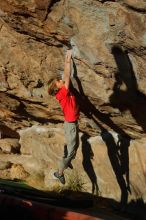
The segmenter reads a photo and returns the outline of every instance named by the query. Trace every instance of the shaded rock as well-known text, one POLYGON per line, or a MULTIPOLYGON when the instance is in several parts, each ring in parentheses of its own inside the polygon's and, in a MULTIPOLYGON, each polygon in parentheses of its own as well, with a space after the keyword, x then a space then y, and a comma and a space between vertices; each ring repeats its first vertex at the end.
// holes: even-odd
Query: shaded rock
POLYGON ((41 0, 29 1, 24 1, 22 0, 21 2, 16 0, 10 1, 9 0, 5 1, 2 0, 1 2, 1 6, 3 10, 7 11, 8 13, 10 12, 16 15, 20 16, 24 16, 26 18, 33 16, 35 17, 37 16, 38 18, 43 20, 46 17, 47 13, 49 7, 53 1, 51 0, 47 0, 39 1, 41 0))
POLYGON ((1 148, 2 152, 7 153, 18 153, 20 152, 20 148, 19 141, 18 139, 4 138, 6 139, 0 139, 0 150, 1 148))
MULTIPOLYGON (((6 113, 9 109, 9 111, 13 111, 17 109, 16 108, 20 105, 19 101, 9 96, 11 95, 4 93, 0 93, 0 105, 2 110, 2 108, 5 109, 6 113)), ((11 116, 12 115, 14 116, 15 114, 11 112, 11 116)), ((9 116, 8 114, 7 117, 9 116)))
POLYGON ((42 0, 44 1, 39 0, 35 0, 36 4, 36 12, 38 15, 42 20, 45 19, 48 13, 48 11, 50 7, 53 2, 53 0, 42 0))
POLYGON ((130 7, 140 12, 142 12, 146 11, 146 2, 143 0, 138 1, 136 0, 132 1, 134 0, 124 0, 123 2, 125 3, 130 7))
POLYGON ((0 127, 1 135, 2 138, 19 138, 19 136, 18 132, 12 129, 6 125, 2 123, 0 123, 0 127))
POLYGON ((0 161, 0 170, 4 170, 10 168, 11 167, 11 163, 9 162, 4 162, 0 161))

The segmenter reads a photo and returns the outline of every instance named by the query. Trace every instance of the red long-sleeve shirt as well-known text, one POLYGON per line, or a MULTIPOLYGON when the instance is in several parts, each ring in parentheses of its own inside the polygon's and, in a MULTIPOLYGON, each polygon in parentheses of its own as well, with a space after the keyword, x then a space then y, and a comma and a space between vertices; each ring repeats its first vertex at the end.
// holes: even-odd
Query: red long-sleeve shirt
POLYGON ((76 99, 74 95, 70 90, 65 88, 65 86, 64 86, 60 89, 59 90, 56 95, 56 98, 59 102, 61 106, 63 113, 64 113, 65 121, 70 122, 76 122, 74 121, 78 120, 79 116, 80 116, 79 112, 79 108, 76 102, 76 99))

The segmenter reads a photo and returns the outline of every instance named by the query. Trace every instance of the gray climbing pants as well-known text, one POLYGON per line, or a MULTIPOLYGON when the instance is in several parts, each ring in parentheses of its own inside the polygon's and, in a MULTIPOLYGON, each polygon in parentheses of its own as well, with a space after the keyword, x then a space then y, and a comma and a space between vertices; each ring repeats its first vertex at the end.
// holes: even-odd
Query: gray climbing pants
POLYGON ((67 168, 71 161, 71 160, 75 158, 78 146, 79 146, 79 135, 78 128, 78 124, 77 120, 76 122, 66 122, 65 120, 64 125, 64 127, 66 143, 66 151, 60 163, 59 170, 62 172, 67 168))

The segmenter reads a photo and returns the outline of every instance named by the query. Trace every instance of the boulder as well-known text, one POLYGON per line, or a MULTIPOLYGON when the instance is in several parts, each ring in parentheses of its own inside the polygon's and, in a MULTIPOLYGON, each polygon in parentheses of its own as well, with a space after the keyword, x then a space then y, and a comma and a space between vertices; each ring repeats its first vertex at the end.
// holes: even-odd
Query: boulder
MULTIPOLYGON (((80 123, 80 146, 78 150, 77 157, 73 162, 75 172, 80 174, 80 183, 91 193, 125 202, 129 200, 141 198, 146 202, 145 185, 145 157, 146 111, 146 71, 146 18, 145 14, 146 4, 145 0, 124 0, 120 1, 70 0, 66 1, 38 0, 23 1, 15 0, 0 0, 0 107, 0 133, 2 138, 0 144, 8 138, 15 140, 1 144, 0 161, 2 169, 3 176, 10 177, 10 168, 7 168, 7 162, 13 164, 15 169, 20 164, 29 175, 40 175, 43 179, 46 188, 56 184, 56 180, 52 179, 52 174, 58 167, 58 161, 62 158, 64 144, 63 125, 63 115, 56 100, 48 95, 47 91, 49 79, 63 72, 65 55, 67 48, 73 47, 73 72, 78 76, 71 79, 76 90, 81 110, 80 123), (13 153, 16 145, 21 149, 13 153)), ((72 171, 66 170, 66 177, 68 184, 72 171)))
POLYGON ((1 152, 7 153, 11 153, 9 154, 14 153, 18 153, 20 152, 20 148, 19 141, 18 139, 4 138, 5 139, 0 139, 0 149, 3 151, 1 152))

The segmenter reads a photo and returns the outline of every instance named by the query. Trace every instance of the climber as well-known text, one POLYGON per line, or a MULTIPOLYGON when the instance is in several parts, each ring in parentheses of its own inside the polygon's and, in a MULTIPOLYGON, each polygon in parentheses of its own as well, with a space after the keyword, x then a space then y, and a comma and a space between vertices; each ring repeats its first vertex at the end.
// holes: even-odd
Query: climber
POLYGON ((62 110, 64 114, 65 121, 64 124, 64 128, 66 143, 67 150, 59 165, 59 169, 54 174, 55 177, 59 179, 62 184, 65 184, 64 170, 68 168, 68 167, 73 168, 71 162, 75 157, 79 142, 78 127, 79 112, 79 108, 77 104, 75 96, 72 91, 70 85, 71 70, 72 56, 72 50, 67 50, 66 57, 65 55, 64 73, 64 77, 62 80, 61 76, 57 77, 54 78, 49 81, 49 85, 48 90, 49 95, 55 95, 61 106, 62 110))

